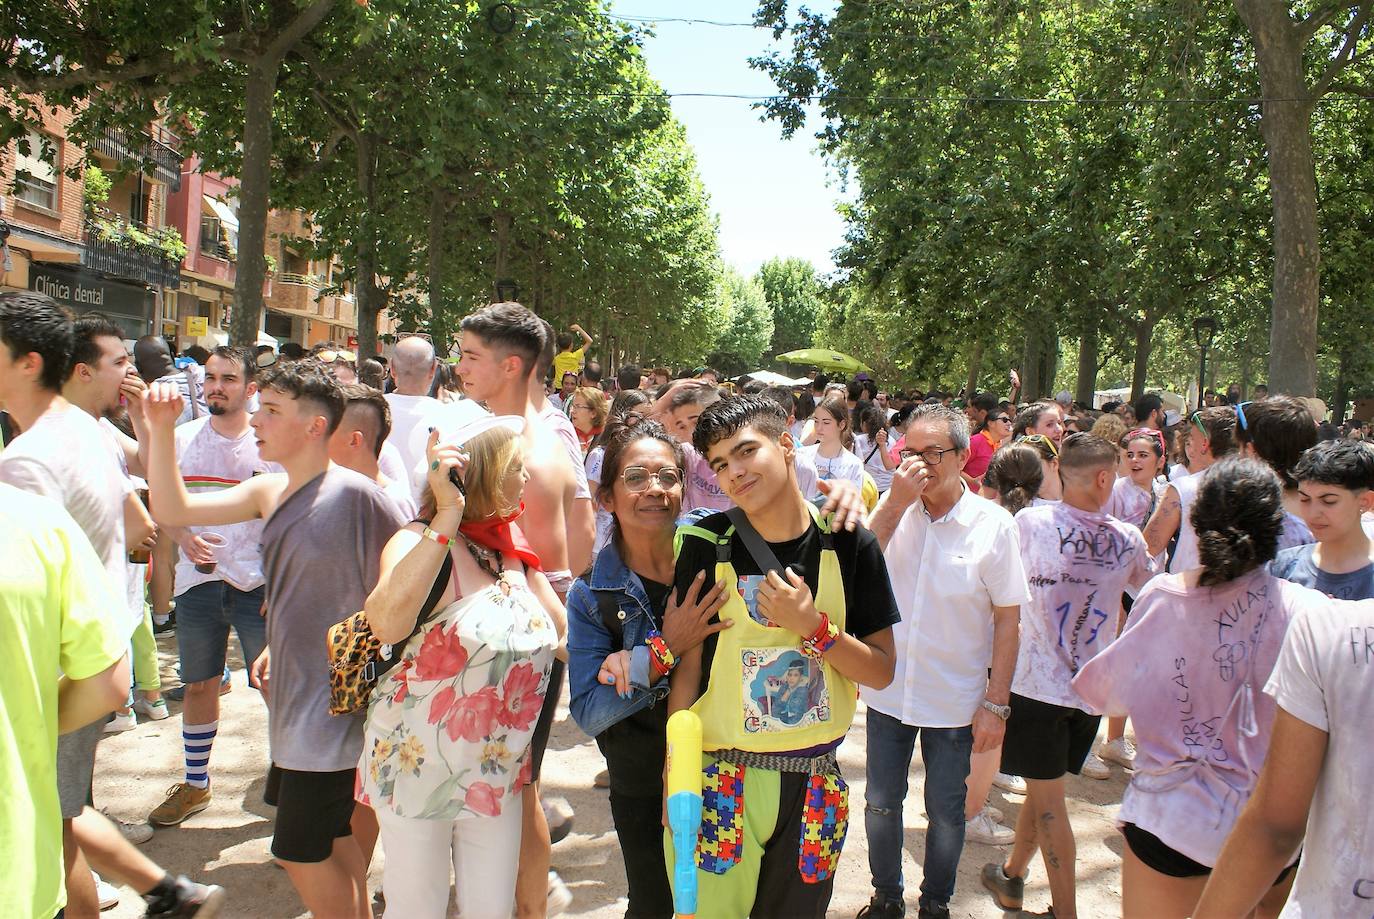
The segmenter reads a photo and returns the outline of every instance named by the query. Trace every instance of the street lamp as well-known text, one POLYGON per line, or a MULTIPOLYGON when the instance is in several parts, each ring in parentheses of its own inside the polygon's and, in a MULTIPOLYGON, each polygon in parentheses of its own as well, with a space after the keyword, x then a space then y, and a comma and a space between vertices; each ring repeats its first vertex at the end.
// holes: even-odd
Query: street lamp
POLYGON ((520 288, 514 279, 508 278, 503 278, 495 281, 496 298, 497 302, 512 302, 517 300, 520 288))
POLYGON ((1198 386, 1198 398, 1197 409, 1203 408, 1203 395, 1205 388, 1207 361, 1208 353, 1213 343, 1217 326, 1216 320, 1211 315, 1204 315, 1195 319, 1192 325, 1193 334, 1200 351, 1200 366, 1198 386))

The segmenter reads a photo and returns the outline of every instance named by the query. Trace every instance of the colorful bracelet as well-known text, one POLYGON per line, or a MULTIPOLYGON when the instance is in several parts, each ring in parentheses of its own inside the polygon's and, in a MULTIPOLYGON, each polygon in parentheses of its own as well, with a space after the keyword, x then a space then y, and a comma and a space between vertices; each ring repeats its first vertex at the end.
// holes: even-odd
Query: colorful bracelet
POLYGON ((803 640, 801 650, 804 655, 818 659, 832 647, 838 640, 839 630, 830 620, 827 614, 821 612, 822 620, 814 634, 803 640))
POLYGON ((645 638, 653 662, 660 675, 666 675, 670 673, 679 661, 672 652, 661 634, 656 630, 650 630, 645 638))
POLYGON ((452 541, 451 537, 441 534, 427 526, 422 529, 422 536, 433 541, 442 546, 448 546, 452 541))

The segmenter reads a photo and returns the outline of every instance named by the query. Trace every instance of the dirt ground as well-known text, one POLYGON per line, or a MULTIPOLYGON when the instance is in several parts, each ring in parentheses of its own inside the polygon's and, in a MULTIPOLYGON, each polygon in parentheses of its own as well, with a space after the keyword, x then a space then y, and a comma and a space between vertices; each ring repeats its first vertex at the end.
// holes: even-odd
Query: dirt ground
MULTIPOLYGON (((307 915, 283 872, 270 863, 269 848, 274 810, 261 801, 268 759, 265 707, 256 692, 248 688, 241 660, 232 659, 234 691, 223 697, 219 731, 211 762, 215 798, 209 808, 178 827, 161 829, 141 850, 167 870, 223 886, 230 894, 226 916, 283 919, 307 915)), ((544 765, 544 794, 565 797, 577 813, 572 834, 554 848, 553 862, 574 895, 567 917, 618 919, 624 914, 624 874, 605 792, 592 788, 592 780, 604 763, 594 743, 583 735, 567 714, 565 695, 544 765)), ((132 731, 107 737, 100 748, 95 791, 96 804, 127 820, 144 818, 181 776, 180 705, 169 703, 173 715, 162 722, 143 721, 132 731)), ((1127 775, 1115 766, 1110 781, 1070 778, 1069 810, 1078 846, 1078 908, 1083 917, 1119 916, 1121 839, 1112 826, 1127 775)), ((865 751, 862 710, 840 752, 840 763, 850 785, 853 815, 829 915, 852 917, 871 895, 862 813, 865 751)), ((978 873, 984 863, 998 859, 1007 849, 966 844, 951 914, 960 919, 1000 919, 1005 915, 979 886, 978 873)), ((909 916, 914 917, 925 826, 921 797, 923 774, 919 756, 913 764, 905 817, 906 843, 903 858, 909 916)), ((1042 911, 1050 902, 1039 858, 1032 865, 1025 906, 1042 911)), ((160 640, 164 686, 177 686, 175 640, 168 634, 160 640)), ((115 919, 143 916, 140 899, 124 887, 120 904, 103 915, 115 919)), ((994 789, 992 800, 1013 824, 1023 799, 994 789)), ((379 849, 371 868, 370 887, 380 888, 383 855, 379 849)))

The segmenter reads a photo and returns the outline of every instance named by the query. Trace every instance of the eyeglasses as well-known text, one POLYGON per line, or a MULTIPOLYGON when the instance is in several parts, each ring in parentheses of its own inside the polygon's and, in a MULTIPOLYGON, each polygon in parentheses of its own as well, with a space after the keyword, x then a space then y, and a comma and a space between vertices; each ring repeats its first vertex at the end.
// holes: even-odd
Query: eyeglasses
POLYGON ((945 454, 952 452, 957 452, 955 447, 949 448, 931 448, 918 452, 913 449, 903 449, 899 455, 904 459, 918 455, 927 466, 932 466, 940 464, 945 454))
POLYGON ((1038 444, 1048 447, 1053 457, 1057 459, 1059 455, 1058 448, 1052 439, 1045 435, 1041 434, 1024 435, 1016 439, 1015 443, 1022 443, 1034 445, 1038 444))
POLYGON ((664 467, 653 473, 644 467, 632 466, 625 468, 620 477, 628 490, 632 493, 643 492, 650 487, 651 482, 656 482, 661 489, 665 491, 671 490, 682 483, 682 471, 674 467, 664 467))

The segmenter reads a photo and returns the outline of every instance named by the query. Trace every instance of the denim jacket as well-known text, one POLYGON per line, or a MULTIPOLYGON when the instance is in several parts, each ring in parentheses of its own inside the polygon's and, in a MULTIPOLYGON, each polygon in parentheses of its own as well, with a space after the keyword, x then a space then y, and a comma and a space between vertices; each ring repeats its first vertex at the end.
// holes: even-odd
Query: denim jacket
POLYGON ((577 724, 589 736, 596 737, 612 725, 663 700, 670 690, 667 676, 650 683, 650 658, 645 639, 653 624, 648 597, 638 577, 626 567, 612 542, 598 553, 589 577, 578 578, 567 597, 570 711, 577 724), (613 685, 600 684, 597 679, 602 664, 611 653, 620 650, 631 651, 631 696, 622 700, 613 685), (617 645, 603 623, 598 603, 598 594, 611 593, 622 616, 623 642, 617 645))

